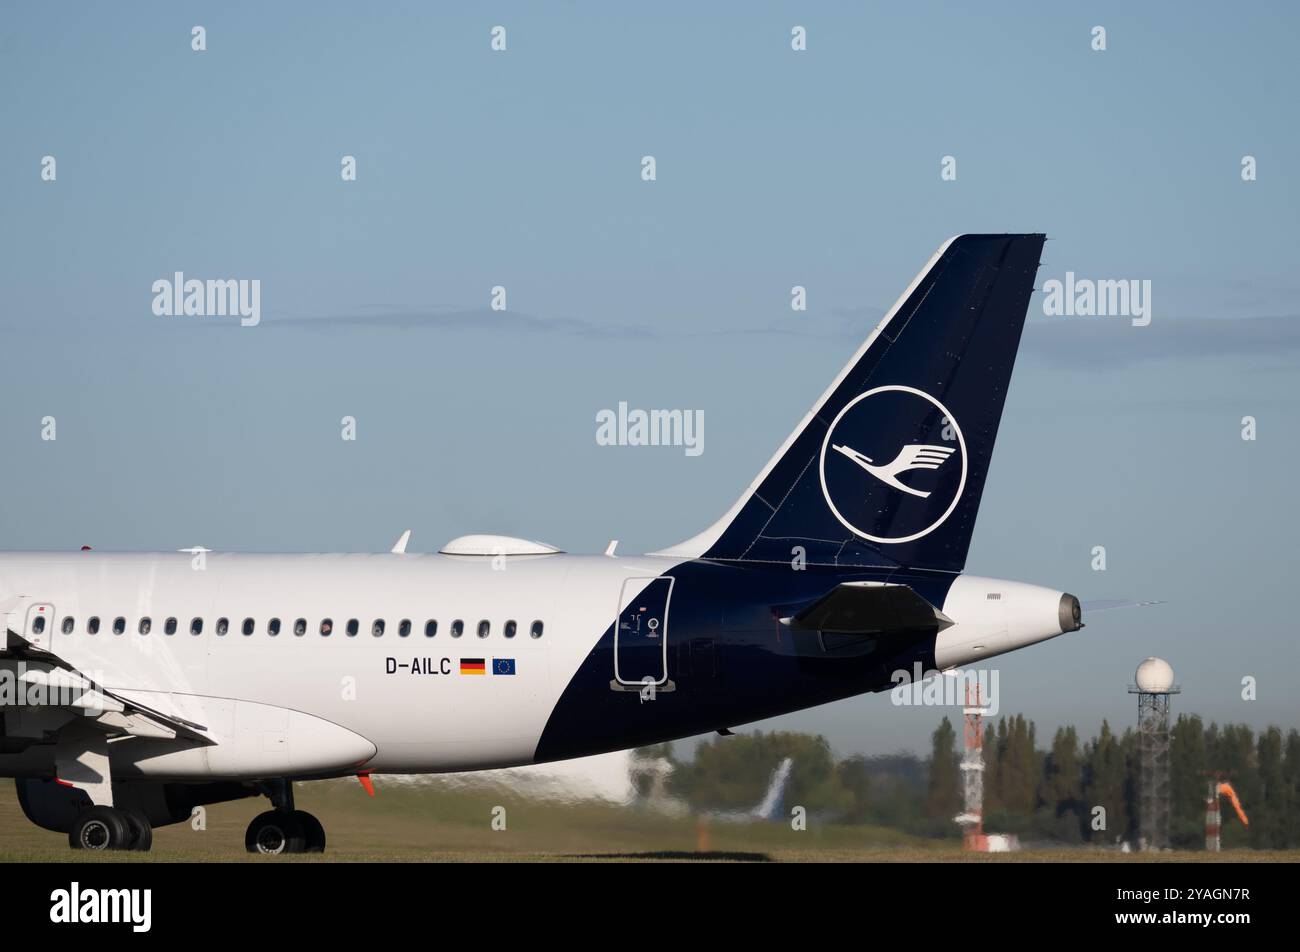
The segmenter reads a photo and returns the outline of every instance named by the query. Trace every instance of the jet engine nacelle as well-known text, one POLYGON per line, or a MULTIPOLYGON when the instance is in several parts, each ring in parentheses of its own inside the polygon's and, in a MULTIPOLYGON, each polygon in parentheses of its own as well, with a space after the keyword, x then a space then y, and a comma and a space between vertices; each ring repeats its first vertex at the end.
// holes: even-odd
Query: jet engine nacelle
MULTIPOLYGON (((256 795, 260 792, 254 785, 234 782, 199 783, 154 783, 128 782, 113 784, 114 807, 124 810, 135 810, 147 817, 151 826, 157 827, 189 820, 195 806, 224 802, 256 795)), ((78 815, 91 806, 90 798, 84 791, 49 780, 30 778, 19 778, 15 781, 20 805, 28 819, 39 827, 56 832, 67 833, 78 815)))

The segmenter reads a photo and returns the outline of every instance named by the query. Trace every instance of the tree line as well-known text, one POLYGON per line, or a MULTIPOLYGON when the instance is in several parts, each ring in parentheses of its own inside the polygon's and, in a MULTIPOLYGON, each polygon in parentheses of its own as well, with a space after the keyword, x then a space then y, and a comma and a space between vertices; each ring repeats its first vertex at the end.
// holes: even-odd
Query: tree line
MULTIPOLYGON (((929 758, 907 753, 837 759, 824 737, 794 732, 756 732, 700 742, 689 760, 678 760, 670 744, 641 750, 639 756, 669 759, 674 768, 667 782, 667 790, 697 811, 734 811, 752 809, 762 795, 777 764, 787 756, 794 761, 785 801, 829 822, 878 825, 934 837, 959 837, 953 818, 963 810, 960 733, 946 716, 933 733, 929 758)), ((1048 747, 1039 748, 1033 722, 1017 715, 987 720, 983 731, 985 832, 1014 833, 1024 839, 1111 846, 1138 839, 1140 753, 1137 733, 1130 728, 1118 735, 1106 721, 1085 741, 1074 726, 1057 728, 1048 747)), ((1225 803, 1221 834, 1224 847, 1300 848, 1300 731, 1269 727, 1257 733, 1251 726, 1206 724, 1197 715, 1180 715, 1170 730, 1170 840, 1175 848, 1203 849, 1206 795, 1213 774, 1222 774, 1236 789, 1251 823, 1247 829, 1225 803)))
MULTIPOLYGON (((1138 841, 1141 756, 1138 733, 1130 727, 1118 735, 1105 720, 1096 735, 1081 743, 1076 727, 1058 727, 1048 748, 1038 748, 1034 723, 1017 714, 986 725, 983 740, 985 769, 984 790, 985 830, 1058 841, 1103 844, 1138 841)), ((1176 848, 1203 848, 1208 787, 1217 775, 1227 779, 1237 791, 1251 824, 1243 826, 1227 803, 1221 806, 1223 847, 1300 848, 1300 731, 1270 726, 1257 733, 1250 725, 1204 723, 1198 715, 1183 714, 1171 725, 1168 756, 1169 776, 1170 845, 1176 848)), ((933 817, 961 807, 960 744, 952 724, 945 718, 932 736, 932 752, 928 762, 927 811, 933 817)))

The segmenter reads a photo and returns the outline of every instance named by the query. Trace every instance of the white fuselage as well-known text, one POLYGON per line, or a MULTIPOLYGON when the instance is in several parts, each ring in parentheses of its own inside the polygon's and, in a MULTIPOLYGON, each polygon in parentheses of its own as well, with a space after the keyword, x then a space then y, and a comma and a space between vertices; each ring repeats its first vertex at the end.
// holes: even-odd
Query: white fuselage
MULTIPOLYGON (((639 580, 660 577, 683 563, 679 558, 548 555, 499 557, 408 554, 364 555, 108 554, 86 552, 0 555, 0 611, 8 612, 8 628, 120 699, 200 727, 208 745, 132 736, 113 744, 114 775, 179 779, 334 775, 358 771, 424 773, 510 766, 533 763, 542 734, 564 691, 595 646, 640 588, 639 580)), ((961 665, 1057 635, 1059 592, 1024 584, 961 575, 952 582, 942 609, 956 623, 938 634, 933 652, 938 668, 961 665)), ((0 772, 22 772, 25 760, 0 757, 0 772)))
MULTIPOLYGON (((251 716, 255 709, 229 710, 219 700, 298 711, 343 728, 374 745, 365 769, 384 772, 452 771, 529 763, 558 696, 622 606, 619 601, 624 579, 659 575, 680 560, 553 555, 492 558, 437 555, 244 555, 208 553, 201 571, 190 554, 15 554, 0 556, 0 595, 10 606, 10 627, 118 695, 216 730, 220 743, 263 747, 274 738, 219 736, 238 731, 241 712, 257 734, 284 729, 251 716), (484 658, 486 674, 460 674, 460 661, 484 658), (53 616, 42 636, 32 634, 36 607, 53 616), (514 675, 493 674, 494 658, 513 661, 514 675), (175 635, 165 634, 167 618, 177 618, 175 635), (193 618, 203 619, 202 633, 190 634, 193 618), (281 621, 278 636, 267 632, 272 618, 281 621), (99 618, 98 634, 87 633, 90 618, 99 618), (507 621, 517 623, 514 638, 504 635, 507 621), (321 635, 322 620, 332 620, 331 635, 321 635), (306 620, 305 634, 294 634, 298 618, 306 620), (150 619, 149 634, 139 633, 141 618, 150 619), (375 620, 384 621, 383 635, 373 635, 375 620), (425 634, 430 619, 438 624, 434 637, 425 634), (351 619, 359 622, 356 636, 346 632, 351 619), (228 619, 226 634, 218 634, 218 619, 228 619), (124 633, 113 633, 117 618, 124 619, 124 633), (243 634, 245 619, 253 619, 252 634, 243 634), (403 620, 411 622, 408 636, 399 634, 403 620), (456 620, 464 625, 459 638, 452 635, 456 620), (533 622, 542 622, 540 637, 533 637, 533 622)), ((159 744, 160 753, 138 766, 147 775, 202 776, 210 771, 209 758, 159 744)), ((244 757, 250 776, 266 773, 253 748, 244 757)), ((346 764, 313 763, 317 770, 341 771, 346 764)))

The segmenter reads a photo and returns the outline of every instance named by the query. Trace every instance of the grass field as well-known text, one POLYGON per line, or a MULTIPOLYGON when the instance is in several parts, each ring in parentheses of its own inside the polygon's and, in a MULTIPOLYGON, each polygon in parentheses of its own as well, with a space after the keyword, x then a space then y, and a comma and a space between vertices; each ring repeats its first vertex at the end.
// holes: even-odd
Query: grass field
POLYGON ((570 803, 531 799, 502 789, 448 790, 439 785, 415 785, 375 779, 379 795, 371 800, 356 781, 331 781, 297 786, 297 806, 315 813, 326 826, 330 846, 324 856, 254 857, 243 850, 244 829, 251 818, 268 807, 263 797, 208 807, 204 831, 183 823, 154 830, 154 849, 148 853, 89 853, 68 849, 65 835, 41 830, 26 820, 8 781, 0 783, 0 862, 395 862, 565 862, 642 860, 832 862, 1111 862, 1300 861, 1300 852, 1231 851, 1213 855, 1198 851, 1157 854, 1129 854, 1087 849, 1029 850, 1011 854, 977 855, 963 853, 955 841, 926 840, 874 827, 823 825, 811 820, 808 830, 794 831, 785 823, 737 824, 710 822, 702 828, 696 819, 592 802, 570 803), (506 830, 492 829, 493 808, 505 807, 506 830))

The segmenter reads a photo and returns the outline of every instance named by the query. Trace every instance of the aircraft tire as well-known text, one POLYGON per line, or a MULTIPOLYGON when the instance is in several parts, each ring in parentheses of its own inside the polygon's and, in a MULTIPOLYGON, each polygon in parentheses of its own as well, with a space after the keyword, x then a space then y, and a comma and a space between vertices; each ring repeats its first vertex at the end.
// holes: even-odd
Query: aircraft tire
POLYGON ((134 837, 130 822, 122 811, 107 806, 93 806, 79 815, 69 831, 69 844, 74 849, 103 850, 119 850, 130 849, 134 837))
POLYGON ((288 853, 301 853, 306 851, 306 833, 300 820, 293 812, 272 810, 258 815, 248 826, 245 837, 245 845, 248 852, 270 855, 278 855, 288 853))
POLYGON ((124 811, 124 816, 127 821, 130 831, 129 844, 126 848, 132 851, 148 852, 152 848, 152 826, 146 816, 139 811, 133 810, 124 811))
POLYGON ((293 813, 302 826, 305 834, 305 847, 304 852, 313 853, 324 853, 326 845, 326 835, 322 824, 314 815, 305 811, 297 810, 293 813))

